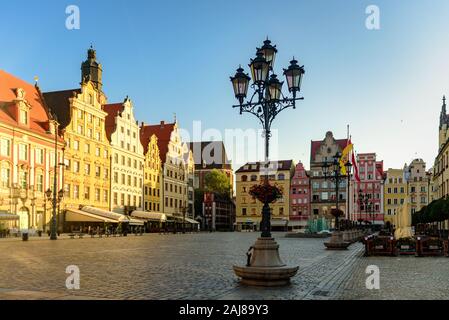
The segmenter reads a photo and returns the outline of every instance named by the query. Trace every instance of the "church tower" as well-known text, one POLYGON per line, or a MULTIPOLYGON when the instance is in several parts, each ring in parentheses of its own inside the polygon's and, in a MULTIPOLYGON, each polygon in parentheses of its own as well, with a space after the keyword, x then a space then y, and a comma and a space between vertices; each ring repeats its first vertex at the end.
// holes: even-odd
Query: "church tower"
POLYGON ((100 91, 102 91, 102 68, 101 64, 96 61, 96 52, 91 46, 88 52, 88 56, 87 60, 82 63, 81 68, 82 73, 81 82, 88 81, 88 80, 92 81, 93 85, 100 91))
POLYGON ((446 109, 446 99, 444 95, 443 98, 443 102, 442 109, 440 115, 439 135, 439 149, 446 143, 449 119, 446 109))

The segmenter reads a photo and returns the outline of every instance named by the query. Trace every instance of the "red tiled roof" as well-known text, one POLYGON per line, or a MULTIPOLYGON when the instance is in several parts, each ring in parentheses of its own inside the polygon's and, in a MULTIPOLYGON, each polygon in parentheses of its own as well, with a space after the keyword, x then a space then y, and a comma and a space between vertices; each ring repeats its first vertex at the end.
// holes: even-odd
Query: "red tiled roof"
MULTIPOLYGON (((316 154, 320 147, 323 142, 323 140, 319 140, 321 141, 311 141, 311 161, 314 161, 316 154)), ((348 140, 346 139, 335 139, 336 142, 342 150, 347 146, 348 140)))
POLYGON ((108 113, 107 114, 105 121, 105 128, 107 137, 110 142, 111 142, 111 136, 114 131, 115 133, 116 127, 116 123, 115 119, 117 115, 124 111, 124 107, 123 103, 116 103, 114 104, 109 104, 103 105, 103 110, 108 113))
POLYGON ((158 145, 161 161, 163 165, 166 160, 166 155, 168 151, 168 144, 170 140, 171 134, 174 129, 175 123, 164 123, 162 120, 161 123, 156 125, 145 125, 141 126, 140 131, 140 139, 142 144, 144 148, 144 154, 148 153, 148 144, 152 135, 155 134, 158 139, 158 145))
POLYGON ((16 94, 16 89, 21 88, 25 91, 25 95, 24 99, 31 105, 30 114, 29 130, 36 133, 47 136, 51 136, 51 134, 47 133, 49 126, 49 120, 50 116, 41 95, 40 91, 35 86, 20 79, 0 69, 0 121, 11 125, 18 126, 18 119, 14 119, 13 115, 9 113, 8 108, 17 97, 16 94))

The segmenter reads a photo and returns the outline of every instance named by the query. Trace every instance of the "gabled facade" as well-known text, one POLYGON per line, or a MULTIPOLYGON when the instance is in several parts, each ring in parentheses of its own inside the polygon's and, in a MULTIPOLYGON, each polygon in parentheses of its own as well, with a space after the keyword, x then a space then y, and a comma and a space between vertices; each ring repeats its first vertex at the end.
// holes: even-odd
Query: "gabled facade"
POLYGON ((143 125, 141 135, 141 142, 144 147, 144 154, 145 156, 144 163, 144 211, 162 212, 161 193, 162 169, 157 137, 154 133, 146 135, 145 130, 143 125))
POLYGON ((180 136, 177 122, 171 123, 166 123, 162 121, 158 125, 143 125, 141 128, 141 136, 146 140, 154 134, 157 138, 157 141, 161 163, 162 177, 161 190, 162 212, 173 215, 182 216, 184 209, 188 210, 188 167, 184 157, 188 150, 187 146, 183 143, 180 136))
POLYGON ((140 140, 140 128, 134 116, 132 101, 127 97, 123 103, 111 104, 103 105, 104 109, 107 113, 106 122, 106 133, 111 145, 111 164, 110 168, 111 176, 111 198, 109 210, 119 213, 128 214, 135 210, 142 210, 143 204, 143 200, 142 196, 144 180, 144 156, 143 147, 140 140))
POLYGON ((289 229, 300 229, 305 228, 310 217, 311 212, 310 207, 310 180, 307 171, 306 171, 302 162, 298 162, 295 167, 295 171, 291 181, 290 194, 290 206, 289 229))
MULTIPOLYGON (((51 204, 46 200, 45 191, 49 189, 54 190, 55 158, 55 146, 57 151, 57 162, 62 163, 64 143, 61 138, 57 136, 56 123, 49 110, 38 87, 30 84, 10 74, 0 70, 0 212, 3 216, 0 222, 4 223, 9 227, 16 227, 20 229, 32 229, 44 231, 49 230, 51 213, 51 204)), ((62 188, 63 170, 62 166, 57 166, 57 191, 62 188)))
MULTIPOLYGON (((56 112, 66 145, 64 157, 65 168, 64 175, 64 187, 65 203, 61 209, 77 208, 81 205, 87 205, 108 210, 110 201, 110 144, 106 134, 105 121, 107 114, 102 108, 106 103, 106 97, 100 89, 101 77, 95 76, 84 76, 80 89, 43 93, 47 104, 56 112), (95 82, 90 81, 95 78, 95 82)), ((88 54, 90 60, 93 55, 93 49, 89 49, 88 54)), ((87 72, 84 68, 83 74, 87 72)))
POLYGON ((333 161, 333 158, 337 152, 341 153, 348 143, 348 139, 335 139, 332 132, 329 131, 323 140, 315 141, 311 141, 310 177, 311 189, 311 210, 313 218, 324 217, 328 219, 333 219, 331 213, 331 209, 336 207, 336 197, 338 197, 339 209, 343 211, 347 216, 347 181, 344 179, 340 182, 338 195, 335 194, 335 183, 325 179, 322 168, 325 161, 329 162, 333 161))

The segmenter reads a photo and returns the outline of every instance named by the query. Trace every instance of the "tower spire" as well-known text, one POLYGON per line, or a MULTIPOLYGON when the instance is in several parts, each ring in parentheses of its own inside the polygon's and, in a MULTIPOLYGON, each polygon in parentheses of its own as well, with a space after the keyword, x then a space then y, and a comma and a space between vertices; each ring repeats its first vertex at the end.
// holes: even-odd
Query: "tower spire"
POLYGON ((82 63, 81 68, 82 72, 81 81, 82 83, 88 80, 92 81, 93 85, 100 91, 102 91, 102 67, 100 63, 96 59, 96 52, 93 48, 92 43, 87 52, 87 60, 82 63))
POLYGON ((446 107, 446 98, 444 94, 442 101, 443 99, 443 103, 440 116, 440 130, 443 126, 443 125, 448 123, 448 117, 446 107))

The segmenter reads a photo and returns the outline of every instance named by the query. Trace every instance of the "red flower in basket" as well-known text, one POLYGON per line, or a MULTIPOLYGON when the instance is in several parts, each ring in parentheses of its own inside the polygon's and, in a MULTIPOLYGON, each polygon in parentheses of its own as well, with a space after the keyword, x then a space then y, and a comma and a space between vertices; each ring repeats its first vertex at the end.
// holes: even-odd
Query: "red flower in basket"
POLYGON ((282 189, 275 185, 272 185, 263 183, 261 184, 254 185, 250 188, 249 193, 253 199, 256 199, 263 203, 272 203, 279 199, 283 197, 283 193, 282 189))

